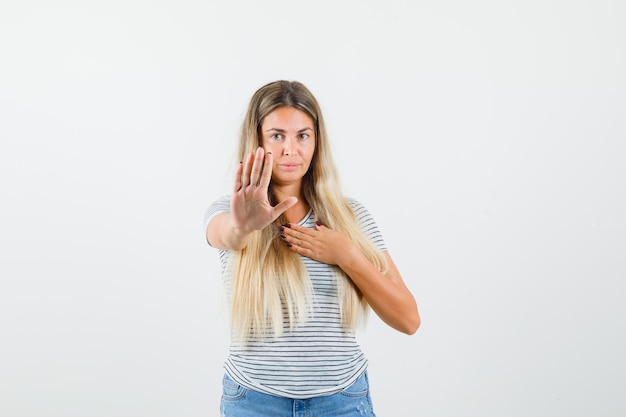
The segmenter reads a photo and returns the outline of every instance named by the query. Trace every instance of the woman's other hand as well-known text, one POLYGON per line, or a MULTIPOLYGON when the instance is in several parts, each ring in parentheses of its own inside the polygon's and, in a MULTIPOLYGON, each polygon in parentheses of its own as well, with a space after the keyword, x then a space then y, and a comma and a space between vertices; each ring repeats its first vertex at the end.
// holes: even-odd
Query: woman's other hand
POLYGON ((341 266, 343 260, 351 256, 351 249, 359 250, 344 235, 334 230, 328 228, 317 222, 315 229, 313 229, 295 224, 289 224, 281 226, 280 230, 283 241, 294 251, 302 255, 323 263, 341 266))

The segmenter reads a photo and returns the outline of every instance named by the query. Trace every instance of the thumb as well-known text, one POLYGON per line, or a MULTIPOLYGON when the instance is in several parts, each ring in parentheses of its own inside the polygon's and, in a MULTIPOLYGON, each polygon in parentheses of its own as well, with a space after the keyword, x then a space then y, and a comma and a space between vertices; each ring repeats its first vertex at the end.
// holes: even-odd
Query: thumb
POLYGON ((274 219, 276 219, 277 218, 287 210, 294 206, 298 201, 297 197, 289 197, 278 203, 274 208, 274 219))

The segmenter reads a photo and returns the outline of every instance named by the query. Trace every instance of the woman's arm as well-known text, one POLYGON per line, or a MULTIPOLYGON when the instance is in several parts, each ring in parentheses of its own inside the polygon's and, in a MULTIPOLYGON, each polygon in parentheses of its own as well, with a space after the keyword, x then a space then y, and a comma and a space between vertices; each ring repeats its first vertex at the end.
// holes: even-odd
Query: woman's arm
POLYGON ((208 224, 206 231, 207 242, 213 247, 220 249, 240 250, 246 247, 248 241, 249 233, 243 233, 238 229, 235 226, 232 221, 232 215, 228 212, 222 212, 213 217, 208 224))
POLYGON ((421 323, 416 301, 402 279, 400 274, 388 251, 384 251, 388 264, 388 271, 386 277, 376 269, 355 246, 355 254, 350 257, 346 257, 346 261, 338 265, 352 280, 362 292, 372 308, 381 319, 394 329, 410 335, 417 331, 421 323))

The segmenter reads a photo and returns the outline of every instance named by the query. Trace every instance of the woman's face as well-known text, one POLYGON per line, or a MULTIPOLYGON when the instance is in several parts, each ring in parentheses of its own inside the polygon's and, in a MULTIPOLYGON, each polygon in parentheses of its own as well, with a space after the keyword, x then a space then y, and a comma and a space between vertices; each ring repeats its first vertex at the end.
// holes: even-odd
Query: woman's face
POLYGON ((315 127, 313 120, 304 112, 292 107, 280 107, 269 113, 264 119, 261 125, 261 145, 266 152, 271 152, 273 157, 272 181, 277 185, 288 185, 300 182, 310 166, 316 146, 315 127))

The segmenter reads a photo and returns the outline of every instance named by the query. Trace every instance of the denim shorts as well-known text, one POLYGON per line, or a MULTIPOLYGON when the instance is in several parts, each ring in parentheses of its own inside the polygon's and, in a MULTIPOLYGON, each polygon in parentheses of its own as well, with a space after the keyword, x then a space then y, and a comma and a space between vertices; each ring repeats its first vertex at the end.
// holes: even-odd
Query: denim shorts
POLYGON ((220 417, 375 417, 370 396, 367 372, 364 372, 352 385, 335 394, 304 399, 293 399, 265 394, 243 387, 232 380, 228 375, 224 375, 223 382, 223 392, 220 407, 220 417))

